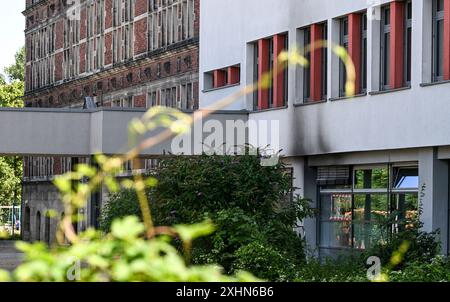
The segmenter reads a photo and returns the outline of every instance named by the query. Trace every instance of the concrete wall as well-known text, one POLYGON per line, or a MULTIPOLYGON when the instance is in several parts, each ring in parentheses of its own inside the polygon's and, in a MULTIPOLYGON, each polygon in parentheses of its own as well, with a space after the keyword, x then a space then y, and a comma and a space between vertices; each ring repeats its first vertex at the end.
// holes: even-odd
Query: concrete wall
MULTIPOLYGON (((1 108, 0 113, 0 154, 7 155, 55 155, 68 156, 72 155, 85 156, 92 155, 100 152, 106 154, 120 154, 126 152, 129 148, 128 124, 134 119, 142 117, 146 111, 142 109, 110 109, 88 110, 50 109, 29 108, 21 109, 9 109, 1 108)), ((226 127, 226 122, 242 121, 247 122, 249 115, 245 112, 222 111, 206 116, 195 125, 194 129, 200 134, 190 135, 190 146, 183 154, 202 153, 204 149, 202 144, 209 135, 207 127, 210 123, 217 123, 226 127)), ((141 152, 141 155, 161 155, 165 153, 179 153, 173 151, 171 139, 141 152)), ((138 142, 162 132, 162 127, 141 137, 138 142)), ((224 128, 221 135, 225 142, 226 132, 224 128)), ((214 133, 214 129, 209 129, 214 133)))

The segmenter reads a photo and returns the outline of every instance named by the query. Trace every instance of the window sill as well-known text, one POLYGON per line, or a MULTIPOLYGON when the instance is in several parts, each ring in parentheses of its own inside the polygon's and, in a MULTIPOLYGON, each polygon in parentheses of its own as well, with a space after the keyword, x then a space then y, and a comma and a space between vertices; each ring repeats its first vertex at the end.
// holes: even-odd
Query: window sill
POLYGON ((373 96, 378 95, 390 93, 401 91, 407 90, 411 89, 411 86, 407 86, 405 87, 393 89, 383 90, 379 91, 375 91, 369 92, 369 95, 373 96))
POLYGON ((294 104, 294 107, 298 107, 314 105, 320 104, 327 103, 327 100, 322 100, 320 101, 313 101, 301 103, 298 103, 294 104))
POLYGON ((338 97, 334 98, 331 98, 328 100, 333 102, 336 101, 347 100, 355 98, 363 97, 367 96, 367 93, 362 93, 360 94, 359 94, 351 96, 338 97))
POLYGON ((433 86, 446 84, 450 83, 450 80, 445 80, 443 81, 439 81, 427 83, 422 83, 421 82, 420 87, 428 87, 433 86))
POLYGON ((259 113, 271 111, 274 111, 286 109, 289 107, 286 104, 285 106, 269 108, 268 109, 256 110, 251 111, 248 113, 259 113))
POLYGON ((206 93, 215 91, 224 89, 234 87, 239 86, 242 84, 240 83, 235 83, 237 84, 233 84, 219 87, 215 88, 207 89, 202 90, 203 93, 206 93))

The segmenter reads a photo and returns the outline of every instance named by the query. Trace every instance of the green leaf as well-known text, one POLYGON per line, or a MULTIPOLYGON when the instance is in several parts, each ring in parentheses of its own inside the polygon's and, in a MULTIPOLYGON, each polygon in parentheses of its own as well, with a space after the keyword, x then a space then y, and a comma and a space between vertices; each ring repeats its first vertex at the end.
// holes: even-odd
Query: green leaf
POLYGON ((206 221, 198 224, 190 225, 179 225, 174 227, 176 231, 179 235, 182 240, 186 242, 187 241, 191 241, 197 238, 205 236, 212 234, 215 230, 213 223, 209 220, 206 221))
POLYGON ((133 216, 129 216, 122 219, 116 220, 112 223, 111 230, 113 236, 119 239, 128 240, 132 240, 137 238, 141 234, 142 234, 145 229, 142 223, 140 223, 137 217, 133 216))

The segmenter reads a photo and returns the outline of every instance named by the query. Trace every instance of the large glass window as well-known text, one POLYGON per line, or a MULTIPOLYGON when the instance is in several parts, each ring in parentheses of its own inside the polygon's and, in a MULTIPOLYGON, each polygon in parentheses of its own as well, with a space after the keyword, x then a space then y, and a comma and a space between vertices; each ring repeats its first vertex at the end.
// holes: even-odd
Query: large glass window
POLYGON ((347 249, 351 248, 362 250, 369 248, 378 243, 384 243, 388 241, 392 233, 398 232, 404 228, 411 227, 412 222, 418 220, 418 166, 403 166, 388 165, 376 167, 363 167, 347 168, 352 171, 345 184, 342 180, 341 173, 338 181, 334 184, 333 177, 338 169, 334 168, 320 168, 318 180, 320 188, 320 249, 347 249), (325 183, 323 175, 328 176, 325 183))
POLYGON ((444 0, 433 0, 433 81, 443 81, 444 49, 444 0))

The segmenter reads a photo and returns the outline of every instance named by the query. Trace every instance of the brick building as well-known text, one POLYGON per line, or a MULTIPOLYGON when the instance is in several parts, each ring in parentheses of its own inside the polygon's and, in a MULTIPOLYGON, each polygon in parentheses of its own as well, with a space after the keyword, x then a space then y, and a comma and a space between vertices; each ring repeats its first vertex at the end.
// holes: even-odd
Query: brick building
MULTIPOLYGON (((26 107, 82 108, 86 97, 91 97, 98 107, 140 108, 162 105, 190 111, 198 108, 199 16, 200 0, 26 0, 26 8, 23 13, 26 18, 25 38, 26 42, 25 101, 26 107)), ((24 239, 52 241, 57 222, 47 218, 46 212, 52 208, 63 215, 57 192, 51 183, 54 176, 70 170, 75 163, 89 161, 89 158, 68 157, 25 157, 24 162, 24 175, 23 194, 25 217, 31 218, 24 221, 24 239)), ((98 197, 96 202, 87 208, 87 224, 95 224, 99 206, 98 197)), ((146 169, 151 166, 153 160, 146 160, 146 169)), ((125 170, 133 170, 132 165, 128 164, 125 170)), ((79 224, 80 229, 86 227, 84 222, 79 224)))

